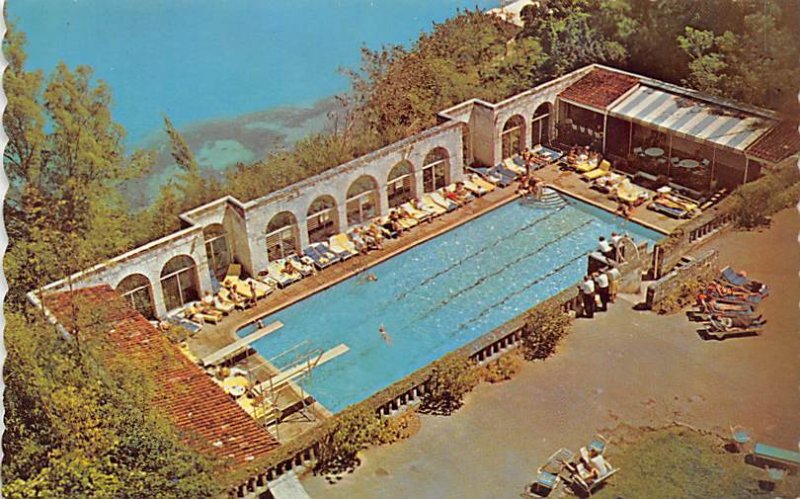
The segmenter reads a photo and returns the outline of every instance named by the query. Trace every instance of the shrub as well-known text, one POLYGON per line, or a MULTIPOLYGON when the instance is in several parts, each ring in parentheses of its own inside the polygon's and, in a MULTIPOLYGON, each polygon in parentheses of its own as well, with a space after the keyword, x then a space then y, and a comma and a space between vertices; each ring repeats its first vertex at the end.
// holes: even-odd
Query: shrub
POLYGON ((346 410, 336 417, 336 422, 321 442, 316 471, 324 473, 341 473, 355 468, 360 463, 356 454, 371 444, 380 441, 381 420, 375 413, 368 409, 355 407, 346 410))
POLYGON ((528 313, 525 319, 525 324, 522 329, 522 350, 524 358, 528 360, 545 359, 554 353, 559 343, 566 334, 571 323, 571 318, 555 305, 540 307, 528 313))
POLYGON ((501 357, 485 365, 481 371, 481 378, 490 383, 497 383, 511 379, 518 373, 522 366, 522 357, 515 352, 510 354, 501 356, 501 357))
POLYGON ((419 416, 415 410, 410 409, 397 416, 380 418, 380 427, 375 444, 384 445, 393 443, 410 437, 419 431, 421 423, 419 416))
POLYGON ((793 206, 800 195, 800 172, 795 165, 789 165, 778 170, 768 173, 760 179, 740 187, 733 194, 735 201, 733 212, 738 226, 745 228, 752 228, 767 224, 769 220, 769 216, 783 209, 793 206))
POLYGON ((705 276, 701 276, 685 280, 670 293, 665 296, 654 305, 653 311, 661 315, 678 312, 688 305, 694 302, 696 297, 699 292, 705 289, 710 279, 705 276))
POLYGON ((468 357, 451 354, 434 363, 431 375, 421 409, 427 413, 444 415, 452 413, 462 405, 464 395, 473 389, 479 380, 472 361, 468 357))

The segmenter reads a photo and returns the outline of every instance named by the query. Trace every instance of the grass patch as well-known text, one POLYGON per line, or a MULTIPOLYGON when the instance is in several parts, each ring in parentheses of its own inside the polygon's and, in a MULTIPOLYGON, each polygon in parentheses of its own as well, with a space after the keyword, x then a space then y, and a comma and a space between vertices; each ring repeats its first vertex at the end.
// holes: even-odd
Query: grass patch
POLYGON ((731 454, 724 449, 724 441, 718 437, 701 433, 684 427, 675 426, 656 430, 638 430, 634 438, 624 438, 621 447, 613 446, 609 456, 610 462, 621 470, 594 496, 600 499, 617 498, 713 498, 726 499, 760 497, 797 497, 800 492, 800 480, 797 475, 790 475, 778 484, 771 484, 765 470, 745 463, 745 453, 731 454), (775 485, 774 490, 768 490, 771 485, 775 485))

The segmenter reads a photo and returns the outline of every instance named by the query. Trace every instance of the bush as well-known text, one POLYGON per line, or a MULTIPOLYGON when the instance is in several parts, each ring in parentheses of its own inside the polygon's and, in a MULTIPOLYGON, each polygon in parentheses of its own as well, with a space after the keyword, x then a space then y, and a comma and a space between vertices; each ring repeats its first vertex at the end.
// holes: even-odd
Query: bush
POLYGON ((735 201, 733 212, 738 226, 745 228, 754 228, 769 223, 769 216, 783 209, 793 206, 800 196, 800 172, 795 165, 789 165, 776 171, 768 173, 759 180, 739 187, 733 194, 735 201))
POLYGON ((522 366, 522 358, 517 352, 503 356, 485 365, 481 371, 481 378, 490 383, 497 383, 511 379, 518 373, 522 366))
POLYGON ((425 413, 444 415, 452 413, 462 405, 464 395, 472 390, 477 384, 479 380, 472 361, 468 357, 451 354, 434 363, 431 375, 421 409, 425 413))
POLYGON ((571 321, 570 315, 565 314, 556 304, 537 308, 529 313, 525 319, 525 324, 522 329, 522 349, 523 355, 526 360, 544 359, 553 354, 563 337, 567 334, 571 321))
POLYGON ((375 444, 384 445, 393 443, 410 437, 418 432, 421 424, 419 416, 415 410, 410 409, 397 416, 380 418, 380 427, 375 444))
POLYGON ((337 474, 354 469, 359 463, 357 453, 373 443, 380 442, 381 419, 372 411, 362 408, 351 408, 336 416, 336 423, 322 440, 316 470, 317 472, 337 474))
POLYGON ((662 298, 658 303, 653 306, 653 311, 661 315, 674 313, 680 311, 687 306, 693 303, 698 293, 707 287, 708 282, 712 279, 705 276, 689 279, 682 283, 671 293, 662 298))

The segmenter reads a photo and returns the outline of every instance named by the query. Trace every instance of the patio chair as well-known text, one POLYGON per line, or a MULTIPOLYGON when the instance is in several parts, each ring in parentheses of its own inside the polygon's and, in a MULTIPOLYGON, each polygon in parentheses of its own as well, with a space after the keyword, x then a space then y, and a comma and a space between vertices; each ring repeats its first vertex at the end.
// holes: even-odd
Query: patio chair
POLYGON ((732 440, 732 445, 736 452, 741 452, 746 445, 752 440, 749 430, 744 427, 740 425, 734 425, 730 427, 732 440))
POLYGON ((597 168, 584 173, 581 176, 582 179, 586 181, 593 181, 597 179, 608 175, 611 173, 612 167, 609 161, 603 160, 597 168))
POLYGON ((760 443, 756 443, 753 455, 756 459, 779 468, 790 469, 796 472, 800 467, 800 452, 780 448, 760 443))
POLYGON ((563 447, 550 456, 545 464, 537 469, 537 474, 535 480, 526 487, 526 492, 529 497, 532 493, 542 497, 546 496, 558 487, 562 481, 561 473, 564 469, 566 463, 574 457, 573 453, 563 447))
POLYGON ((726 266, 721 272, 721 278, 730 284, 764 296, 768 296, 768 287, 763 283, 749 279, 741 273, 734 270, 729 266, 726 266))

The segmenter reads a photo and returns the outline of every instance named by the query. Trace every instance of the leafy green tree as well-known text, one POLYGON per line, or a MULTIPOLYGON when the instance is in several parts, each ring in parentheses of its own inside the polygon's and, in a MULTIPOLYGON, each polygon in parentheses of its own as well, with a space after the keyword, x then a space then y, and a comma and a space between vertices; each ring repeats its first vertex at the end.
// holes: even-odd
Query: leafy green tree
POLYGON ((46 321, 35 316, 28 318, 16 312, 6 313, 5 336, 8 354, 5 366, 5 431, 3 441, 3 497, 212 497, 219 491, 214 479, 215 463, 202 457, 182 443, 174 429, 153 407, 153 383, 148 371, 156 366, 144 366, 134 360, 113 352, 89 325, 91 311, 84 310, 78 313, 87 324, 77 327, 70 339, 63 337, 46 321), (76 339, 83 338, 82 346, 76 339))
POLYGON ((524 357, 528 360, 544 359, 555 353, 557 347, 568 332, 572 319, 557 306, 538 307, 529 313, 525 319, 525 324, 522 330, 522 349, 524 357))
POLYGON ((3 78, 9 105, 3 119, 10 142, 3 156, 10 185, 6 200, 7 226, 10 240, 6 262, 7 275, 12 284, 7 303, 18 308, 23 301, 24 292, 95 263, 130 246, 133 238, 127 228, 130 218, 127 207, 116 188, 122 181, 141 175, 151 162, 150 154, 140 150, 126 155, 123 142, 124 130, 112 120, 110 90, 103 81, 94 81, 91 70, 83 65, 73 70, 60 63, 47 80, 40 71, 28 72, 25 68, 25 36, 11 24, 2 45, 10 63, 3 78))
POLYGON ((476 386, 479 380, 479 376, 472 361, 467 357, 455 354, 449 354, 434 363, 431 377, 426 385, 426 390, 421 411, 433 414, 448 415, 462 406, 464 396, 476 386))

